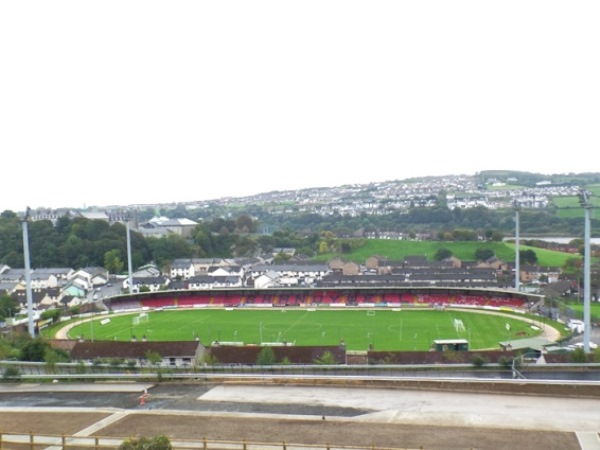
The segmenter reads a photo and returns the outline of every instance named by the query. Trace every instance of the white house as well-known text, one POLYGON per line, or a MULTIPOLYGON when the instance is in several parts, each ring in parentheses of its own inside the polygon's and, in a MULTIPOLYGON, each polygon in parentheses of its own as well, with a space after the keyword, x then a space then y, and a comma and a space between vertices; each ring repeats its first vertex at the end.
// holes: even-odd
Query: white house
POLYGON ((175 259, 171 265, 170 276, 173 279, 179 278, 184 279, 188 279, 196 275, 195 266, 192 259, 175 259))

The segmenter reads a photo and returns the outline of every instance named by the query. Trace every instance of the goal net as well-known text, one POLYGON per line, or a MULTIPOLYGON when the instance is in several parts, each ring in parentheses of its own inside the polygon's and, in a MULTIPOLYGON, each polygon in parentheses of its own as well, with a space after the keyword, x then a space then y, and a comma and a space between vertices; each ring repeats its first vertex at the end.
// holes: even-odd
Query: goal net
POLYGON ((147 313, 142 313, 138 316, 135 316, 132 320, 132 324, 134 325, 138 325, 141 323, 145 322, 149 322, 149 317, 147 313))
POLYGON ((454 326, 456 331, 458 332, 465 331, 465 328, 462 320, 460 319, 454 319, 454 326))

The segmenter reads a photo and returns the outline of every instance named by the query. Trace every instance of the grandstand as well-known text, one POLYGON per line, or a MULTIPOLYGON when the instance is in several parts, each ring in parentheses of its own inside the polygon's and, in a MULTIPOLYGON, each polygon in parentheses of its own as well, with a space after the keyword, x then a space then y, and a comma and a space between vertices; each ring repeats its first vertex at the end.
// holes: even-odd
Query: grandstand
POLYGON ((160 291, 116 296, 105 300, 106 306, 115 311, 124 311, 144 308, 155 309, 175 308, 234 307, 250 308, 255 307, 359 307, 364 306, 381 308, 394 307, 440 307, 481 308, 529 311, 543 303, 543 296, 507 290, 494 289, 440 288, 434 287, 424 288, 363 287, 348 288, 293 288, 271 289, 222 289, 178 291, 160 291))

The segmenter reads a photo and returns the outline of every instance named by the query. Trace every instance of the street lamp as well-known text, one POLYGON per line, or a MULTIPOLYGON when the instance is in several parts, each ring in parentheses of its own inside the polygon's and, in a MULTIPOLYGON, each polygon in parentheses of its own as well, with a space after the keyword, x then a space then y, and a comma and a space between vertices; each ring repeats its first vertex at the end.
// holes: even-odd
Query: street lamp
POLYGON ((582 187, 579 191, 578 196, 580 205, 584 208, 585 225, 584 238, 584 322, 584 353, 590 353, 590 328, 591 324, 590 317, 590 258, 591 254, 590 249, 590 211, 592 206, 590 202, 591 193, 582 187))
POLYGON ((33 317, 33 304, 31 287, 30 260, 29 248, 28 229, 28 221, 30 210, 27 206, 22 223, 23 237, 24 260, 25 264, 26 293, 28 312, 28 333, 33 338, 35 337, 35 333, 33 317))

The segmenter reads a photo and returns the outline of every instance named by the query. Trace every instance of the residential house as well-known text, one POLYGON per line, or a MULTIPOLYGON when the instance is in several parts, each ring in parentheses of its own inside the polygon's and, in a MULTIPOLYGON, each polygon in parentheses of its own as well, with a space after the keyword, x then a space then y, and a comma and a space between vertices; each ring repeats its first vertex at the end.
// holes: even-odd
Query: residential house
MULTIPOLYGON (((45 309, 58 303, 60 298, 60 293, 58 288, 36 288, 31 290, 32 307, 36 309, 45 309)), ((22 309, 28 309, 27 290, 22 286, 21 288, 16 290, 10 295, 13 300, 17 302, 22 309)))
POLYGON ((0 273, 0 283, 6 283, 25 284, 25 269, 15 269, 9 268, 0 273))
POLYGON ((429 267, 430 264, 427 259, 425 255, 409 255, 404 258, 403 265, 405 267, 417 268, 422 267, 429 267))
POLYGON ((257 265, 252 267, 249 275, 251 279, 255 279, 260 276, 268 272, 273 272, 277 273, 279 282, 284 286, 296 286, 294 285, 308 286, 312 285, 326 274, 330 272, 329 266, 324 263, 312 262, 305 264, 287 264, 257 265))
POLYGON ((109 272, 102 267, 87 267, 75 271, 71 278, 79 277, 85 279, 86 283, 89 288, 93 287, 102 286, 107 284, 109 280, 109 272))
POLYGON ((146 277, 154 277, 162 275, 161 271, 158 268, 155 264, 147 264, 137 269, 132 275, 139 278, 146 277))
POLYGON ((194 289, 201 290, 205 289, 228 288, 237 288, 242 287, 242 281, 241 277, 233 275, 198 275, 187 280, 185 289, 194 289))
POLYGON ((286 260, 294 256, 296 252, 296 249, 291 247, 290 248, 284 247, 280 247, 282 248, 274 248, 272 253, 273 257, 277 257, 279 255, 283 256, 286 260))
MULTIPOLYGON (((160 275, 161 276, 149 277, 132 277, 132 292, 140 292, 140 290, 148 289, 151 292, 155 292, 161 290, 170 283, 170 279, 167 277, 160 275)), ((129 278, 125 278, 123 281, 123 290, 129 290, 129 278)))
POLYGON ((492 257, 483 262, 478 263, 477 267, 489 267, 493 268, 497 271, 499 272, 509 270, 511 269, 510 265, 504 261, 500 259, 495 256, 492 256, 492 257))
POLYGON ((329 261, 328 264, 330 271, 337 272, 341 272, 345 263, 345 262, 342 258, 338 257, 335 257, 329 261))
POLYGON ((279 280, 279 274, 274 271, 266 271, 252 279, 253 287, 257 289, 263 289, 276 287, 280 287, 279 280))
POLYGON ((162 235, 166 235, 170 233, 174 233, 185 238, 191 238, 198 223, 198 222, 193 221, 186 218, 171 219, 162 217, 157 219, 156 217, 141 225, 137 228, 141 234, 146 235, 149 230, 153 230, 155 235, 157 232, 162 235))
POLYGON ((176 259, 171 263, 170 278, 173 279, 188 279, 196 275, 195 266, 192 259, 176 259))
POLYGON ((87 289, 81 286, 81 279, 78 278, 68 283, 62 290, 62 296, 70 296, 80 298, 85 298, 87 289))
POLYGON ((543 284, 554 283, 558 281, 561 272, 559 268, 555 267, 543 267, 536 265, 524 265, 520 267, 520 280, 526 284, 543 284))
POLYGON ((366 259, 365 264, 366 269, 377 271, 377 269, 381 266, 382 262, 387 260, 387 258, 377 255, 370 257, 366 259))
POLYGON ((571 298, 575 294, 577 294, 577 289, 570 280, 561 280, 554 282, 550 283, 543 288, 542 293, 545 297, 550 298, 571 298))
POLYGON ((357 275, 361 273, 361 267, 358 263, 350 261, 350 262, 345 263, 342 268, 342 274, 345 275, 357 275))

